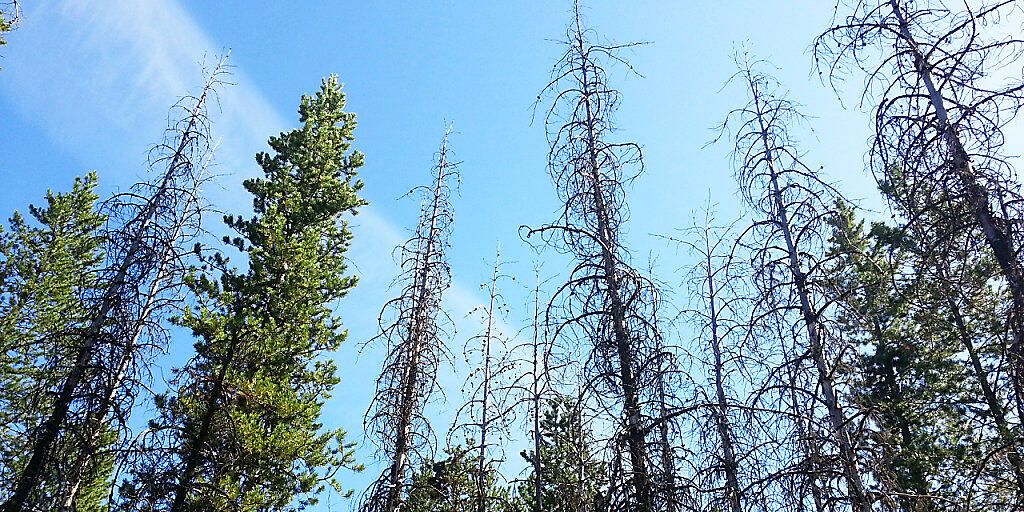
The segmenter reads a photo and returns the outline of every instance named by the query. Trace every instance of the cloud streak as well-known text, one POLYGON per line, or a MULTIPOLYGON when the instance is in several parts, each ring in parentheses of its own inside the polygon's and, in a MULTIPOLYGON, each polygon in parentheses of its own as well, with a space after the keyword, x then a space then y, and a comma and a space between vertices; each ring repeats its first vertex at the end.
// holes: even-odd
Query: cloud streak
MULTIPOLYGON (((202 83, 202 60, 210 64, 224 51, 175 0, 44 0, 31 4, 17 33, 17 47, 32 51, 8 51, 0 91, 57 146, 87 168, 98 168, 104 187, 123 188, 136 181, 144 170, 145 152, 166 127, 166 107, 202 83)), ((406 230, 397 227, 368 207, 352 221, 356 243, 348 255, 361 283, 340 306, 343 318, 351 319, 350 341, 335 358, 346 381, 345 392, 334 399, 327 412, 329 423, 340 424, 353 434, 361 431, 361 414, 371 399, 380 361, 379 346, 359 355, 356 346, 377 333, 376 316, 389 293, 389 285, 398 268, 390 256, 392 249, 406 237, 406 230)), ((215 165, 222 178, 206 194, 220 211, 249 211, 249 197, 241 191, 241 181, 259 171, 252 158, 256 152, 266 150, 266 137, 291 126, 237 67, 230 78, 234 85, 219 90, 219 111, 213 111, 214 136, 221 138, 215 165)), ((451 351, 461 353, 461 341, 478 331, 479 316, 465 314, 481 303, 475 289, 455 284, 445 297, 458 332, 451 351)), ((47 181, 64 183, 83 169, 55 170, 47 181)), ((442 375, 444 387, 461 386, 460 376, 442 375)), ((347 483, 358 488, 360 481, 377 473, 372 467, 362 476, 347 483)), ((439 423, 450 421, 450 410, 437 413, 439 423)), ((371 454, 363 452, 361 459, 370 462, 371 454)), ((459 401, 450 391, 448 400, 459 401)), ((509 326, 503 326, 508 333, 516 332, 509 326)))

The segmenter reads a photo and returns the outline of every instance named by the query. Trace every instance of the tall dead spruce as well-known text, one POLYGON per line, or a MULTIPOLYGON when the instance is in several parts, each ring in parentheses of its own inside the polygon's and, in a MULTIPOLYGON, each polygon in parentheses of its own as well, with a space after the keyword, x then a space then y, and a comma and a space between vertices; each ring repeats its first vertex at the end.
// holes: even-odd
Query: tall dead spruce
MULTIPOLYGON (((838 194, 820 178, 817 171, 805 165, 790 133, 793 124, 802 118, 773 79, 753 68, 759 64, 743 60, 736 78, 748 89, 749 103, 730 113, 726 126, 734 121, 734 156, 737 176, 744 201, 753 210, 754 222, 745 234, 744 244, 750 249, 758 298, 753 307, 755 323, 774 322, 780 335, 778 343, 784 350, 787 343, 794 343, 793 353, 783 355, 781 374, 790 371, 803 371, 804 361, 810 362, 810 387, 796 390, 796 383, 781 383, 793 387, 793 392, 812 397, 825 411, 822 432, 828 432, 824 440, 837 451, 835 467, 846 487, 846 500, 853 511, 869 512, 873 502, 865 486, 866 479, 858 456, 851 418, 840 401, 840 390, 833 373, 844 354, 848 354, 838 333, 828 329, 827 314, 830 302, 819 286, 823 261, 823 245, 828 235, 827 217, 833 212, 832 204, 838 194)), ((788 416, 794 411, 781 411, 788 416)))
POLYGON ((656 384, 658 341, 651 311, 656 293, 651 282, 630 266, 628 253, 620 242, 622 225, 626 217, 625 184, 642 172, 641 148, 635 143, 609 141, 613 128, 611 118, 619 99, 619 93, 608 86, 603 61, 611 60, 626 63, 615 53, 634 44, 612 46, 592 43, 595 34, 584 26, 578 3, 574 20, 567 31, 566 52, 553 68, 553 78, 543 91, 554 99, 545 119, 550 146, 549 171, 564 207, 557 222, 528 232, 574 257, 576 264, 567 283, 558 288, 549 305, 547 315, 553 338, 585 346, 584 383, 598 398, 600 408, 609 415, 616 430, 611 447, 613 473, 609 499, 614 510, 662 511, 658 491, 652 484, 650 457, 656 455, 650 451, 646 437, 653 421, 645 412, 656 384))
POLYGON ((213 152, 207 108, 227 72, 224 57, 215 65, 198 95, 184 97, 172 109, 172 114, 181 114, 170 123, 163 142, 151 151, 151 168, 160 172, 153 180, 136 184, 130 191, 116 195, 103 206, 110 218, 104 235, 107 262, 101 278, 104 283, 100 296, 88 298, 93 308, 90 322, 81 329, 75 361, 57 390, 52 412, 36 431, 30 459, 19 476, 13 493, 0 507, 3 512, 20 512, 25 510, 47 467, 68 454, 55 455, 52 451, 70 420, 81 421, 85 426, 78 441, 84 449, 72 463, 57 506, 64 510, 72 509, 89 467, 98 455, 100 437, 109 429, 124 429, 141 373, 146 349, 162 343, 166 335, 158 322, 160 314, 171 309, 178 300, 174 291, 179 289, 188 268, 186 244, 198 234, 203 205, 198 190, 213 152))
MULTIPOLYGON (((815 42, 815 56, 820 72, 835 86, 851 68, 867 74, 862 100, 875 102, 875 133, 869 161, 878 181, 893 186, 895 206, 927 246, 934 261, 941 265, 958 233, 964 233, 993 255, 1010 296, 1006 317, 1013 339, 1008 351, 1018 418, 1024 415, 1024 266, 1021 249, 1024 242, 1020 219, 1024 217, 1020 185, 1005 159, 1003 127, 1018 114, 1024 102, 1024 84, 1018 62, 1024 51, 1024 40, 1020 36, 1020 5, 1012 0, 951 2, 942 0, 860 0, 850 3, 845 14, 815 42)), ((1024 496, 1024 475, 1021 468, 1020 441, 1005 431, 1002 435, 1014 449, 1009 456, 1017 474, 1018 496, 1024 496)))
POLYGON ((534 289, 532 335, 529 344, 530 355, 528 363, 531 370, 528 375, 523 375, 529 379, 524 389, 530 412, 530 430, 533 442, 533 456, 532 463, 534 475, 533 487, 534 499, 534 505, 533 512, 541 512, 543 505, 542 499, 544 475, 541 457, 541 412, 544 397, 551 391, 551 348, 549 343, 546 329, 542 329, 540 312, 541 308, 541 268, 538 264, 535 268, 536 280, 534 289))
POLYGON ((413 465, 429 458, 429 448, 432 432, 423 408, 438 387, 436 378, 439 364, 446 353, 444 317, 441 307, 442 294, 450 285, 450 270, 446 257, 453 218, 453 210, 450 198, 453 183, 459 182, 457 164, 451 161, 448 144, 451 127, 445 133, 434 169, 434 179, 431 185, 413 190, 422 190, 425 196, 419 222, 413 237, 396 249, 402 272, 397 281, 402 293, 384 305, 380 318, 381 333, 377 336, 386 342, 387 352, 382 372, 376 383, 376 394, 364 420, 366 433, 373 437, 390 464, 369 490, 362 505, 363 512, 397 512, 401 508, 411 482, 413 465))

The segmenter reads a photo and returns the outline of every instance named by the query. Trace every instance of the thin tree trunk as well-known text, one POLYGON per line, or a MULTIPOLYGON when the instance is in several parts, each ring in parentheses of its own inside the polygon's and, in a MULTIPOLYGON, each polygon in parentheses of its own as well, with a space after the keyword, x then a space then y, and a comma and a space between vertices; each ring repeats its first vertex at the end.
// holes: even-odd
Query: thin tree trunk
POLYGON ((385 507, 387 512, 398 512, 403 500, 404 476, 407 470, 414 405, 418 395, 417 383, 420 359, 424 348, 420 329, 422 328, 426 297, 429 290, 427 281, 430 273, 431 257, 434 253, 438 215, 440 214, 439 200, 444 179, 444 173, 447 166, 447 132, 442 145, 430 216, 430 223, 423 251, 417 251, 418 275, 416 279, 412 319, 413 325, 409 328, 412 339, 412 352, 409 363, 405 369, 402 382, 403 388, 394 459, 389 470, 389 487, 385 507))
POLYGON ((539 369, 540 365, 539 342, 540 335, 539 330, 539 316, 540 274, 538 266, 537 275, 537 283, 535 289, 535 312, 533 326, 533 352, 532 371, 533 380, 532 385, 534 456, 533 460, 535 481, 534 486, 535 499, 533 508, 534 512, 542 512, 543 468, 541 458, 541 443, 540 410, 541 402, 539 369))
POLYGON ((496 255, 494 271, 491 283, 487 323, 484 342, 483 393, 481 407, 481 422, 480 426, 481 434, 479 453, 477 483, 477 512, 486 512, 487 508, 486 484, 487 454, 487 436, 489 424, 488 409, 490 398, 490 383, 491 375, 490 360, 495 300, 497 293, 497 283, 499 275, 500 255, 500 249, 496 255))
POLYGON ((718 328, 718 310, 716 302, 717 292, 715 285, 712 268, 711 247, 707 246, 705 253, 705 261, 707 273, 708 292, 712 345, 714 360, 714 378, 717 403, 713 409, 716 423, 722 446, 723 465, 726 476, 726 497, 732 512, 742 512, 741 491, 738 479, 738 466, 734 451, 732 440, 732 435, 728 419, 728 407, 723 380, 723 366, 718 328))
MULTIPOLYGON (((73 466, 70 479, 61 499, 61 510, 67 512, 71 512, 89 469, 89 464, 95 457, 95 452, 98 448, 100 438, 104 432, 107 424, 106 419, 112 409, 114 401, 126 376, 140 337, 142 333, 142 324, 139 324, 129 343, 125 348, 115 372, 113 381, 107 386, 98 408, 89 411, 85 423, 88 430, 86 444, 81 450, 73 466)), ((151 285, 143 311, 147 315, 156 297, 156 293, 164 277, 164 268, 160 269, 158 277, 151 285)))
POLYGON ((1007 457, 1019 482, 1024 481, 1024 472, 1020 455, 1017 449, 1018 444, 1014 440, 1004 409, 988 378, 988 374, 981 362, 958 304, 950 297, 948 302, 952 316, 962 343, 968 353, 972 369, 989 409, 989 414, 995 422, 1001 439, 1005 442, 1009 442, 1010 449, 1007 453, 1007 457))
POLYGON ((190 112, 189 121, 173 154, 155 194, 149 199, 145 209, 131 221, 140 221, 132 234, 131 245, 117 266, 113 277, 101 297, 98 309, 82 337, 73 366, 62 384, 50 415, 41 427, 29 460, 17 481, 14 492, 0 508, 4 512, 22 512, 32 492, 38 484, 53 445, 66 422, 75 392, 81 384, 96 348, 102 341, 103 330, 114 308, 122 298, 130 269, 142 251, 145 241, 144 233, 154 222, 159 202, 169 191, 170 181, 175 171, 185 160, 186 147, 197 128, 208 93, 215 83, 215 72, 206 85, 194 108, 190 112))
MULTIPOLYGON (((93 457, 106 424, 106 419, 113 407, 114 401, 127 375, 128 368, 135 357, 139 339, 142 335, 146 319, 151 315, 161 288, 169 275, 168 269, 173 252, 172 247, 166 247, 161 257, 156 276, 150 285, 143 305, 132 336, 122 353, 112 381, 107 387, 98 408, 89 411, 85 424, 89 430, 86 444, 75 463, 71 473, 71 477, 61 500, 62 510, 71 512, 87 473, 89 462, 93 457)), ((178 225, 170 239, 177 240, 183 234, 183 226, 178 225)), ((202 172, 191 193, 194 197, 197 193, 202 172)))
MULTIPOLYGON (((626 439, 630 458, 632 477, 639 509, 644 512, 652 512, 649 477, 645 460, 646 448, 640 417, 640 410, 635 379, 633 372, 633 355, 630 345, 630 334, 625 321, 625 308, 620 295, 620 287, 615 256, 611 249, 614 243, 607 219, 608 213, 601 186, 601 177, 596 136, 594 132, 595 119, 590 97, 593 93, 587 74, 587 67, 585 63, 581 68, 582 76, 582 95, 584 100, 587 125, 587 149, 590 161, 592 186, 598 220, 598 238, 602 248, 603 277, 611 304, 612 328, 619 364, 619 376, 623 394, 626 425, 626 439)), ((583 51, 584 44, 578 15, 577 42, 581 58, 585 61, 589 58, 583 51)))
POLYGON ((232 333, 227 352, 220 367, 212 389, 207 398, 204 414, 201 420, 200 428, 185 459, 185 465, 175 491, 175 497, 168 512, 181 512, 185 504, 195 473, 200 461, 202 450, 208 439, 214 417, 218 409, 228 370, 234 362, 234 358, 241 336, 236 327, 232 333))
POLYGON ((662 445, 661 454, 662 470, 665 480, 664 484, 666 500, 664 506, 666 512, 674 512, 677 508, 677 500, 674 453, 670 440, 669 429, 669 414, 667 401, 668 397, 664 377, 665 370, 662 365, 663 354, 658 355, 659 366, 657 376, 658 382, 659 415, 661 419, 659 427, 660 440, 662 445))

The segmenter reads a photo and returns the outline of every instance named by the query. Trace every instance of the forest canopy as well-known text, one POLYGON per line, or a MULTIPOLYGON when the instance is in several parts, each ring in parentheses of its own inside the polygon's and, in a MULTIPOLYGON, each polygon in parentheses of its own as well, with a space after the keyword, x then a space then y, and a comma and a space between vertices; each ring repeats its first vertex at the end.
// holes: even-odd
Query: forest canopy
MULTIPOLYGON (((423 153, 410 135, 353 109, 377 92, 329 73, 309 85, 280 131, 267 130, 255 158, 226 159, 244 126, 228 118, 245 77, 228 51, 203 57, 199 80, 166 97, 165 124, 128 182, 107 184, 103 165, 60 184, 43 168, 37 172, 38 193, 9 210, 0 231, 0 512, 204 512, 356 510, 360 512, 769 512, 978 512, 1024 510, 1024 198, 1016 169, 1024 88, 1024 4, 1014 0, 843 0, 804 37, 806 72, 837 106, 855 111, 867 128, 848 176, 825 170, 829 154, 813 128, 841 121, 810 112, 774 56, 747 40, 699 58, 728 62, 717 93, 725 102, 700 151, 717 151, 711 170, 653 157, 644 116, 628 110, 635 84, 679 62, 632 63, 657 41, 617 41, 602 31, 598 7, 568 2, 544 54, 525 56, 541 77, 531 90, 506 89, 532 115, 513 129, 536 133, 537 145, 505 146, 484 165, 470 158, 471 130, 445 118, 423 153), (687 197, 666 175, 683 176, 688 189, 726 178, 734 209, 714 195, 656 226, 643 211, 687 197), (497 165, 519 152, 530 154, 529 196, 499 184, 511 173, 497 165), (374 159, 412 151, 421 151, 412 170, 387 169, 374 159), (374 188, 390 182, 406 192, 399 206, 381 205, 374 188), (874 200, 862 200, 848 183, 869 181, 874 200), (405 226, 394 230, 377 216, 385 209, 405 226), (466 270, 470 259, 486 262, 482 274, 466 270)), ((0 45, 16 64, 0 70, 0 81, 29 71, 18 63, 44 59, 18 37, 55 7, 0 2, 0 45)), ((11 117, 0 138, 20 141, 19 124, 11 117)), ((149 108, 142 93, 124 96, 129 109, 149 108)), ((394 84, 400 90, 436 86, 427 79, 394 84)), ((0 159, 0 174, 13 185, 15 165, 0 159)), ((132 60, 115 48, 101 48, 113 63, 132 60)), ((700 99, 678 98, 678 103, 708 109, 700 99)))

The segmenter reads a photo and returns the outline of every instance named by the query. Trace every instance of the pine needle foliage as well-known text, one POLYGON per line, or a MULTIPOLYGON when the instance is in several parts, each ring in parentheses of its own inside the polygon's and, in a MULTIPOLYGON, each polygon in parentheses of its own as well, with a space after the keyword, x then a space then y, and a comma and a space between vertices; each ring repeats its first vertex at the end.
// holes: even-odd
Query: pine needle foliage
POLYGON ((341 467, 357 468, 343 430, 325 428, 320 422, 321 412, 339 378, 329 355, 345 340, 346 332, 331 306, 357 284, 354 276, 346 275, 345 254, 352 238, 344 217, 367 203, 357 195, 362 186, 355 173, 363 163, 363 154, 351 149, 356 115, 344 111, 345 97, 335 75, 325 79, 316 95, 303 97, 298 113, 303 126, 269 139, 273 152, 256 155, 264 176, 244 182, 253 197, 254 217, 226 216, 225 221, 239 236, 224 240, 248 258, 246 271, 228 267, 228 259, 219 252, 206 259, 206 270, 220 270, 219 280, 197 271, 188 283, 201 302, 175 321, 197 336, 195 358, 177 373, 177 392, 162 395, 156 402, 162 415, 151 423, 151 430, 168 432, 164 450, 156 450, 152 459, 125 489, 126 502, 141 508, 200 511, 300 510, 315 503, 328 482, 341 490, 333 476, 341 467))

